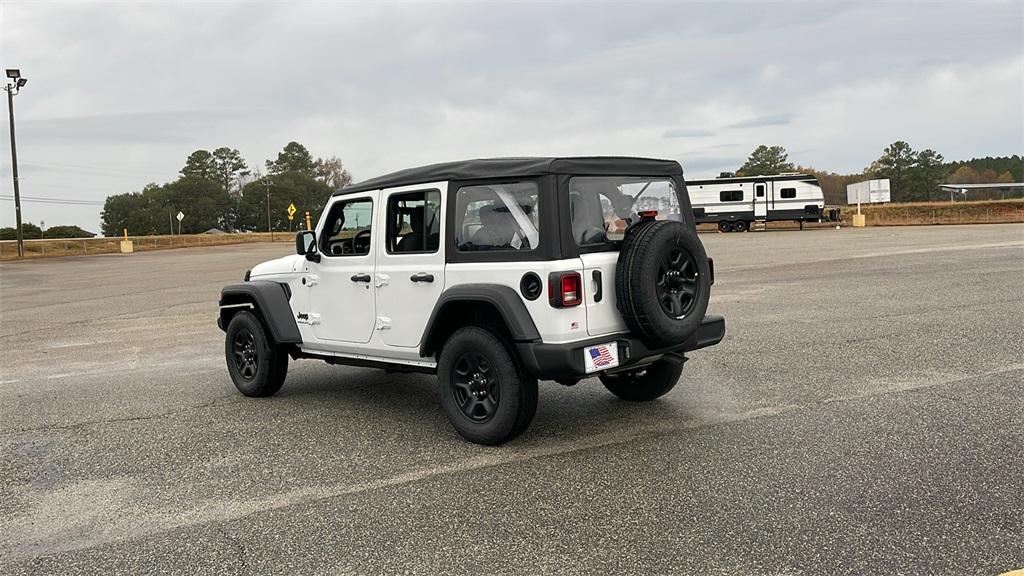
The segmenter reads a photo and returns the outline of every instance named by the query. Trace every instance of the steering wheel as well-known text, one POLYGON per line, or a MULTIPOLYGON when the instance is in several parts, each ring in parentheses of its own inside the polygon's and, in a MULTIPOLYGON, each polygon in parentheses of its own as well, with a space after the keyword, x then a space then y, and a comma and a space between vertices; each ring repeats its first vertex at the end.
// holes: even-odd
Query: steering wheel
POLYGON ((368 249, 369 243, 369 238, 371 234, 371 229, 365 229, 356 233, 352 238, 350 242, 351 246, 351 252, 356 253, 358 249, 357 248, 358 245, 362 244, 361 238, 365 237, 366 239, 365 244, 368 249))

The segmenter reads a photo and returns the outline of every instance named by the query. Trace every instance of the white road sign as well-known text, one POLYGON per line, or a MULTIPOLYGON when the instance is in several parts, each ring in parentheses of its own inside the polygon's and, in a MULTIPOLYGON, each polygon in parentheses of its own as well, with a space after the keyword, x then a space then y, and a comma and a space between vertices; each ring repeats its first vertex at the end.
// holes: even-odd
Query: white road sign
POLYGON ((847 203, 852 205, 859 203, 879 203, 890 202, 890 183, 889 179, 876 179, 855 183, 847 185, 847 203))
POLYGON ((184 216, 183 212, 179 211, 176 217, 179 222, 181 222, 183 219, 185 215, 184 216))

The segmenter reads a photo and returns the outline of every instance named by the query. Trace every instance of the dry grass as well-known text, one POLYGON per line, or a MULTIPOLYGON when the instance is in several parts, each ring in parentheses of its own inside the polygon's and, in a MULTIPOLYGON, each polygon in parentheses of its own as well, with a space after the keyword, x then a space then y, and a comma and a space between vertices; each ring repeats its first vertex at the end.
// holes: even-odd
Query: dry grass
MULTIPOLYGON (((912 225, 1003 223, 1024 223, 1024 199, 1001 200, 968 202, 956 202, 902 203, 878 205, 862 205, 861 211, 866 217, 866 226, 889 226, 912 225)), ((836 206, 842 210, 840 225, 851 226, 853 216, 857 211, 856 206, 836 206)), ((767 228, 776 229, 794 229, 800 227, 796 222, 769 222, 767 228)), ((834 227, 835 223, 805 223, 805 228, 834 227)), ((701 224, 697 229, 710 231, 717 230, 716 224, 701 224)))
MULTIPOLYGON (((871 226, 949 224, 1008 223, 1024 222, 1024 198, 1023 199, 1001 200, 949 203, 951 202, 911 203, 862 206, 861 211, 866 215, 866 225, 871 226)), ((843 224, 851 224, 853 215, 857 212, 855 205, 843 208, 842 220, 843 224)))

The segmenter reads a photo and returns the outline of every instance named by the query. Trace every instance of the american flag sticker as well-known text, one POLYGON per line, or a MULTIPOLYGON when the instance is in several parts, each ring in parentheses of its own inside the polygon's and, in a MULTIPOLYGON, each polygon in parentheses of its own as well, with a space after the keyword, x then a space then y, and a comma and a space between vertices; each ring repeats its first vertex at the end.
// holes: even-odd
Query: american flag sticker
POLYGON ((605 344, 588 347, 584 351, 585 368, 588 373, 615 367, 619 365, 617 346, 613 343, 605 344))

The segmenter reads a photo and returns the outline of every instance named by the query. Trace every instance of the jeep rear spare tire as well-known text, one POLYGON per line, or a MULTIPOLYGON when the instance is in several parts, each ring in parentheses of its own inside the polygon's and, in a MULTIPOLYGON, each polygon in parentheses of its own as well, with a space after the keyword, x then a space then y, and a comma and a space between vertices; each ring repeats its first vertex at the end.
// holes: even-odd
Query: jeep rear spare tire
POLYGON ((619 255, 616 276, 617 306, 627 326, 642 337, 649 345, 657 347, 682 343, 697 330, 706 312, 710 291, 710 272, 706 254, 698 238, 682 222, 663 220, 640 223, 628 230, 619 255))

